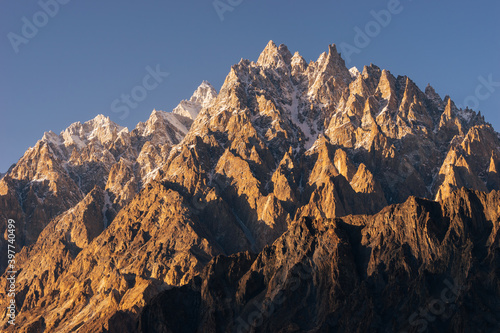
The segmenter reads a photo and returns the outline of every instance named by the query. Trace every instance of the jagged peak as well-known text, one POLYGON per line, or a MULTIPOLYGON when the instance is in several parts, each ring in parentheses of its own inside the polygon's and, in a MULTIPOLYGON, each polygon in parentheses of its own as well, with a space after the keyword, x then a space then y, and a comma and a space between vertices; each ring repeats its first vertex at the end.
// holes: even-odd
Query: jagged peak
POLYGON ((308 64, 307 63, 303 57, 298 53, 300 52, 295 52, 290 62, 291 62, 292 69, 299 69, 303 70, 307 69, 308 64))
POLYGON ((246 67, 251 65, 252 64, 256 65, 255 64, 255 63, 247 59, 243 58, 241 58, 237 65, 240 67, 246 67))
POLYGON ((389 70, 385 69, 383 69, 381 73, 381 78, 386 79, 384 80, 395 81, 395 78, 389 70))
POLYGON ((317 71, 317 74, 327 74, 327 78, 332 76, 337 80, 346 84, 349 84, 352 80, 352 75, 346 67, 345 62, 341 56, 338 52, 335 44, 331 44, 328 48, 328 52, 323 52, 315 63, 311 63, 312 67, 310 67, 317 71))
POLYGON ((82 126, 86 127, 90 125, 92 129, 105 128, 111 128, 109 129, 120 131, 126 127, 121 126, 110 120, 109 116, 105 116, 101 114, 100 114, 88 121, 86 121, 82 126))
POLYGON ((389 89, 392 91, 394 89, 394 85, 396 81, 396 79, 390 72, 390 71, 384 69, 381 73, 379 81, 378 88, 379 90, 385 88, 389 89))
MULTIPOLYGON (((155 140, 159 140, 159 142, 175 143, 176 142, 181 141, 182 137, 188 132, 190 120, 186 120, 184 116, 177 113, 158 110, 154 109, 147 121, 138 123, 134 131, 136 131, 142 136, 148 136, 154 134, 155 136, 155 140), (170 131, 166 129, 170 127, 170 131), (179 136, 181 132, 183 134, 179 136)), ((192 103, 188 101, 184 101, 182 102, 192 103)))
POLYGON ((97 139, 102 143, 108 142, 113 140, 118 132, 120 132, 128 128, 119 125, 110 120, 110 118, 99 113, 96 117, 83 123, 83 124, 79 121, 72 123, 57 136, 53 131, 45 132, 41 140, 50 143, 57 145, 55 146, 62 145, 69 146, 73 145, 79 148, 83 148, 89 140, 97 139))
POLYGON ((349 71, 350 73, 352 78, 354 79, 361 75, 361 74, 357 67, 353 66, 355 67, 350 68, 349 71))
POLYGON ((373 64, 371 64, 368 66, 365 65, 362 72, 362 76, 366 78, 366 77, 374 75, 378 76, 377 77, 381 75, 381 69, 377 66, 373 64))
POLYGON ((407 76, 403 76, 398 76, 397 81, 404 86, 404 90, 405 96, 410 97, 410 96, 419 95, 421 92, 417 85, 407 76))
POLYGON ((177 107, 173 109, 173 113, 189 118, 194 120, 202 109, 207 107, 216 99, 218 95, 217 91, 209 82, 204 80, 193 93, 189 100, 185 100, 181 101, 177 107))
POLYGON ((328 48, 328 57, 329 63, 331 63, 346 69, 347 70, 344 59, 342 58, 340 53, 338 52, 335 44, 331 44, 328 48))
POLYGON ((98 114, 97 116, 92 119, 93 120, 96 122, 103 123, 107 123, 111 122, 109 116, 107 116, 107 117, 102 114, 98 114))
POLYGON ((325 52, 321 53, 316 62, 319 66, 322 66, 327 65, 333 62, 334 63, 339 64, 343 63, 345 67, 345 63, 341 56, 338 52, 335 44, 330 44, 328 47, 328 52, 325 52))
POLYGON ((124 128, 125 127, 121 126, 110 120, 109 116, 105 116, 102 114, 98 114, 97 116, 92 119, 87 121, 82 124, 79 122, 74 123, 70 125, 71 128, 74 124, 75 127, 79 127, 81 126, 86 128, 87 127, 95 128, 100 127, 106 127, 117 128, 115 129, 120 130, 124 128))
POLYGON ((425 94, 428 99, 439 105, 441 105, 443 102, 442 98, 440 96, 430 84, 430 82, 425 89, 425 94))
POLYGON ((42 139, 42 141, 51 142, 59 142, 60 139, 58 135, 51 130, 47 131, 49 132, 44 132, 42 139))
POLYGON ((278 51, 287 65, 288 65, 291 63, 292 55, 288 48, 285 44, 280 44, 278 48, 278 51))
POLYGON ((328 56, 326 52, 322 52, 318 58, 316 62, 319 66, 323 65, 326 61, 327 57, 328 56))
POLYGON ((338 52, 335 44, 330 44, 328 47, 328 52, 322 52, 318 58, 319 59, 315 62, 320 66, 330 63, 333 60, 343 60, 338 52))
POLYGON ((444 99, 445 109, 445 113, 451 115, 451 112, 456 110, 457 109, 455 104, 449 95, 446 95, 444 99))
POLYGON ((203 80, 199 87, 200 89, 200 87, 204 87, 206 86, 210 87, 214 88, 213 87, 207 80, 203 80))
POLYGON ((285 67, 290 64, 292 56, 290 52, 286 46, 281 44, 278 48, 275 43, 271 40, 266 46, 265 48, 258 58, 257 65, 265 68, 274 67, 274 68, 285 67))
POLYGON ((148 119, 148 121, 152 119, 160 118, 164 119, 167 113, 166 111, 165 111, 153 109, 153 110, 150 115, 148 119))
POLYGON ((330 44, 328 47, 328 54, 329 56, 340 57, 340 55, 337 50, 336 45, 337 44, 330 44))
POLYGON ((266 46, 264 50, 265 51, 269 49, 276 49, 277 51, 277 47, 274 41, 272 40, 270 40, 266 46))
POLYGON ((277 45, 273 42, 275 41, 270 40, 264 49, 259 56, 258 60, 257 61, 257 65, 264 66, 269 63, 269 59, 270 60, 278 55, 279 55, 277 45))
POLYGON ((450 120, 454 118, 457 114, 458 109, 456 107, 450 96, 446 95, 443 101, 443 103, 445 106, 441 116, 441 122, 445 121, 446 120, 450 120))
POLYGON ((209 82, 204 80, 191 96, 190 101, 200 103, 202 107, 205 107, 209 105, 217 96, 217 91, 209 82))
POLYGON ((395 88, 396 80, 396 79, 389 70, 383 69, 381 73, 379 81, 379 85, 390 85, 393 90, 395 88))

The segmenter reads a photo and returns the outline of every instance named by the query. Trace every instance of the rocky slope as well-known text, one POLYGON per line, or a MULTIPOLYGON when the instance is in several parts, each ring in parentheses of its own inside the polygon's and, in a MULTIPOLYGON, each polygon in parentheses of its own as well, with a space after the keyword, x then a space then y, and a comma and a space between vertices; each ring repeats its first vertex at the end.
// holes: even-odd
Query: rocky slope
MULTIPOLYGON (((16 241, 19 248, 32 244, 51 219, 75 206, 96 186, 106 190, 108 198, 105 209, 118 210, 131 200, 144 184, 153 179, 171 148, 182 140, 190 127, 193 120, 184 116, 155 110, 145 123, 139 123, 132 132, 114 123, 102 115, 84 123, 74 123, 58 135, 50 131, 45 133, 42 139, 21 158, 0 181, 0 212, 1 217, 0 230, 4 234, 7 218, 15 219, 19 228, 16 241)), ((193 103, 209 103, 216 91, 211 94, 200 96, 195 93, 196 99, 193 103)), ((6 246, 2 236, 0 254, 2 258, 0 262, 0 269, 5 269, 6 261, 4 251, 6 246)), ((203 83, 197 91, 209 84, 203 83)), ((112 216, 106 216, 110 223, 112 216)))
POLYGON ((190 100, 185 100, 181 101, 177 107, 171 112, 194 120, 202 109, 208 107, 217 96, 217 92, 213 86, 209 83, 207 81, 203 81, 201 85, 197 89, 191 97, 190 100))
MULTIPOLYGON (((441 205, 456 197, 461 187, 484 192, 500 189, 500 138, 481 115, 469 110, 458 110, 449 97, 441 98, 429 85, 423 93, 408 77, 397 77, 373 65, 364 68, 362 73, 354 69, 349 70, 333 45, 315 61, 307 62, 296 52, 293 56, 286 47, 269 42, 257 61, 242 60, 232 67, 219 93, 204 81, 190 99, 181 102, 172 113, 154 111, 146 122, 140 123, 131 132, 101 116, 83 124, 73 124, 59 135, 49 132, 0 180, 0 207, 3 257, 7 218, 17 220, 18 269, 17 322, 23 331, 86 332, 125 331, 138 323, 141 310, 154 296, 167 289, 194 305, 201 289, 195 284, 210 277, 205 271, 200 279, 196 278, 215 255, 237 273, 225 278, 230 285, 253 267, 256 253, 262 256, 276 240, 288 236, 307 221, 317 229, 337 230, 335 218, 368 231, 373 220, 385 215, 383 225, 374 225, 373 235, 386 227, 391 242, 378 245, 383 256, 403 251, 399 259, 408 261, 406 244, 391 241, 404 239, 406 230, 395 215, 386 215, 388 204, 404 204, 396 207, 404 212, 412 207, 408 202, 414 200, 425 207, 441 205), (182 290, 193 296, 186 296, 173 287, 183 286, 182 290), (407 198, 437 199, 438 203, 407 198), (366 217, 346 217, 361 214, 366 217)), ((357 266, 366 257, 345 261, 342 256, 360 256, 358 246, 333 252, 328 260, 357 266)), ((427 229, 414 225, 413 233, 442 232, 446 226, 436 217, 427 229)), ((452 252, 450 241, 440 252, 425 251, 431 261, 452 252)), ((202 317, 193 327, 207 328, 214 319, 202 317)), ((484 205, 475 207, 473 215, 490 214, 484 205)), ((238 309, 248 299, 227 300, 238 309)), ((391 266, 380 274, 386 278, 396 275, 391 266)), ((412 239, 411 248, 421 250, 421 239, 412 239)), ((339 281, 324 277, 327 290, 339 281)), ((310 242, 319 242, 320 231, 312 233, 310 242)), ((2 312, 2 327, 11 331, 2 312)), ((341 246, 332 240, 323 240, 335 248, 341 246)), ((409 285, 420 274, 407 278, 409 285)), ((0 280, 0 285, 6 286, 5 274, 0 280)), ((366 292, 373 292, 372 285, 366 285, 366 292)), ((187 311, 184 319, 195 320, 187 311)), ((499 216, 489 218, 494 226, 499 216)), ((377 265, 388 262, 377 257, 377 265)), ((493 194, 491 204, 499 206, 493 194)), ((313 329, 297 324, 300 330, 313 329)), ((376 294, 372 302, 382 301, 376 294)), ((332 237, 343 238, 332 231, 332 237)))
POLYGON ((334 219, 301 218, 286 233, 256 256, 246 252, 227 257, 218 255, 205 268, 202 274, 187 285, 162 292, 143 310, 139 329, 143 332, 447 332, 497 332, 500 328, 500 321, 497 314, 500 309, 499 258, 500 242, 500 192, 494 191, 488 194, 463 189, 452 193, 441 203, 410 197, 405 203, 390 206, 373 216, 352 216, 334 219))

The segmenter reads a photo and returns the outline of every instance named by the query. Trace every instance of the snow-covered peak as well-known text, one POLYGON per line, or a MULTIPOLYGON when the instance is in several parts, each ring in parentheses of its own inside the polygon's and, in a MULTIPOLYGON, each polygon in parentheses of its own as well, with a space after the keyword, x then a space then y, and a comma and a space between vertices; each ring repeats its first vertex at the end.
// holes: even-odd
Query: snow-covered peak
POLYGON ((50 130, 50 131, 44 133, 42 140, 43 141, 57 145, 57 146, 61 144, 61 139, 57 134, 50 130))
POLYGON ((179 143, 187 133, 193 120, 187 119, 176 113, 157 110, 153 110, 150 116, 146 122, 139 122, 134 131, 140 136, 145 137, 155 145, 161 145, 167 143, 173 145, 179 143))
POLYGON ((213 100, 217 97, 217 92, 215 88, 208 82, 207 81, 203 81, 202 83, 196 90, 192 96, 190 100, 192 102, 198 103, 200 104, 202 108, 208 107, 213 100))
POLYGON ((357 67, 353 67, 349 69, 350 74, 353 79, 358 77, 360 74, 361 76, 361 74, 357 67))
POLYGON ((207 81, 203 81, 199 87, 195 91, 189 100, 185 100, 181 101, 177 107, 173 111, 174 114, 177 114, 194 120, 202 109, 208 107, 215 100, 217 96, 217 92, 215 88, 209 83, 207 81))
POLYGON ((464 109, 461 109, 457 110, 457 114, 465 123, 469 123, 476 115, 476 113, 472 110, 468 108, 464 109))
POLYGON ((98 114, 98 115, 89 121, 87 122, 92 122, 102 124, 107 124, 111 123, 109 116, 107 117, 102 114, 98 114))
POLYGON ((109 118, 101 114, 84 123, 76 122, 72 124, 58 135, 51 131, 45 132, 42 138, 42 141, 49 143, 56 147, 63 146, 70 147, 75 147, 78 149, 85 147, 91 140, 96 140, 102 144, 108 143, 114 141, 119 133, 123 131, 129 132, 127 128, 118 125, 110 120, 109 118))

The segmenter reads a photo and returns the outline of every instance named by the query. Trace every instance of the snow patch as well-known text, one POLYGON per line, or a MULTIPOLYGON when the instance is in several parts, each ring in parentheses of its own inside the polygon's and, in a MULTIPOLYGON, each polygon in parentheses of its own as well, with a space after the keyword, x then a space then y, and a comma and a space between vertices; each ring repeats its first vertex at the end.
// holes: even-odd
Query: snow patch
POLYGON ((351 78, 355 79, 356 78, 360 75, 361 75, 360 71, 356 68, 358 67, 353 67, 349 69, 349 70, 351 77, 351 78))
POLYGON ((180 122, 177 118, 175 114, 171 113, 165 113, 165 118, 168 122, 181 131, 184 135, 187 134, 188 130, 188 128, 180 122))
POLYGON ((207 81, 203 81, 201 85, 197 88, 189 100, 185 100, 181 101, 177 107, 173 109, 173 113, 189 118, 194 120, 198 115, 202 109, 210 106, 216 98, 218 94, 214 87, 209 83, 207 81))
POLYGON ((475 112, 469 109, 464 109, 466 110, 461 109, 456 111, 457 115, 467 123, 469 123, 475 114, 475 112))
POLYGON ((317 138, 319 134, 313 135, 310 127, 305 120, 302 123, 299 119, 299 100, 298 95, 299 93, 297 88, 294 84, 292 95, 292 104, 284 106, 287 110, 290 115, 290 118, 293 124, 297 126, 301 130, 305 137, 305 141, 304 146, 307 151, 313 145, 317 138))

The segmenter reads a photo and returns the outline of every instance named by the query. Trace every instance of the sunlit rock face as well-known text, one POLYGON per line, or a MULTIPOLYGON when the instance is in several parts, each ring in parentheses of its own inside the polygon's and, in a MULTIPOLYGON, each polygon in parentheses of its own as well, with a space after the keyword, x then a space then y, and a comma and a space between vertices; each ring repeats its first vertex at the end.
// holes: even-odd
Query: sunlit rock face
MULTIPOLYGON (((466 332, 478 321, 494 327, 498 303, 498 246, 500 137, 479 113, 458 109, 448 95, 443 100, 430 85, 423 91, 408 77, 398 77, 371 64, 360 71, 348 68, 334 45, 309 64, 296 52, 270 41, 256 62, 243 59, 231 68, 219 92, 207 82, 203 82, 188 100, 183 100, 172 112, 155 111, 131 131, 100 115, 86 123, 74 123, 58 135, 48 131, 0 180, 1 270, 6 269, 7 219, 17 222, 18 315, 15 322, 23 331, 45 332, 179 332, 179 326, 194 332, 231 332, 246 324, 251 332, 395 331, 415 329, 407 318, 438 295, 447 280, 461 285, 453 315, 434 329, 466 332), (247 321, 251 304, 261 304, 268 315, 259 326, 247 321), (480 310, 469 312, 468 304, 478 304, 480 310)), ((13 331, 2 312, 2 330, 13 331)), ((2 288, 8 286, 5 273, 0 280, 2 288)))

